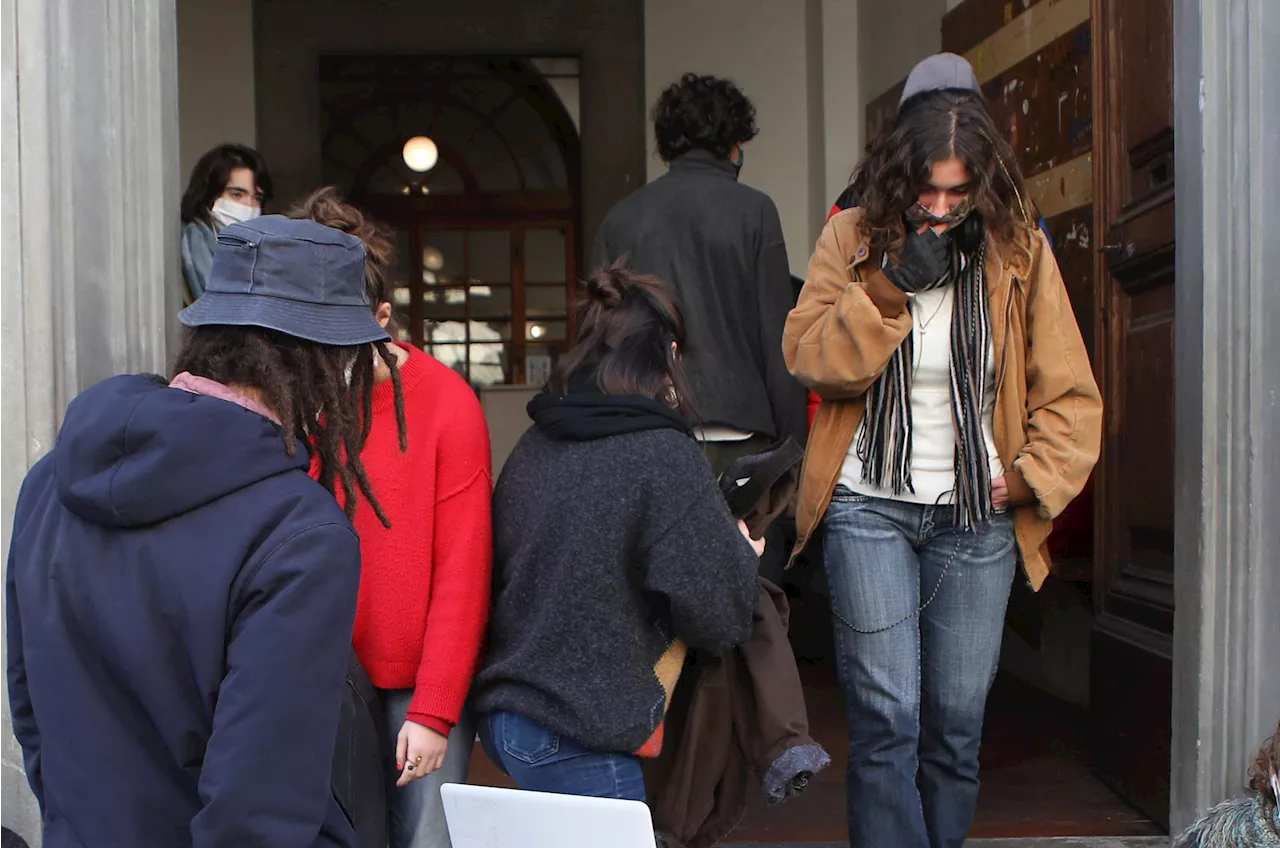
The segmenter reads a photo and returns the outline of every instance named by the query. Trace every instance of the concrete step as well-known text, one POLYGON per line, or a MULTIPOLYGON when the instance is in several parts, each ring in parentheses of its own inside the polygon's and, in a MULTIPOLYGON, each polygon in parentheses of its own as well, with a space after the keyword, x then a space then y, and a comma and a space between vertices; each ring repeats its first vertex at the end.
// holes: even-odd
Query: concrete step
MULTIPOLYGON (((1060 837, 993 839, 974 839, 966 842, 966 848, 1167 848, 1170 840, 1168 836, 1142 837, 1060 837)), ((844 843, 759 843, 735 842, 723 844, 722 848, 848 848, 844 843)))
POLYGON ((1142 837, 1068 837, 993 839, 977 839, 966 841, 966 848, 1167 848, 1170 841, 1168 836, 1142 837))

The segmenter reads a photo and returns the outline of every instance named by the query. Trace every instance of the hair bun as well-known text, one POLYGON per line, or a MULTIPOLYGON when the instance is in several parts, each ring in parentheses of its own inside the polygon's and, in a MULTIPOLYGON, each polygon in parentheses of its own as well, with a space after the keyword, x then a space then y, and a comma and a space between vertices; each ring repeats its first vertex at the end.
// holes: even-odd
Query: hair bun
POLYGON ((615 308, 621 304, 629 284, 622 259, 609 268, 599 270, 587 281, 586 290, 587 297, 609 309, 615 308))
POLYGON ((311 220, 321 224, 356 236, 365 241, 373 228, 368 225, 362 212, 356 207, 347 203, 337 186, 327 186, 315 191, 295 207, 291 213, 293 217, 311 220))

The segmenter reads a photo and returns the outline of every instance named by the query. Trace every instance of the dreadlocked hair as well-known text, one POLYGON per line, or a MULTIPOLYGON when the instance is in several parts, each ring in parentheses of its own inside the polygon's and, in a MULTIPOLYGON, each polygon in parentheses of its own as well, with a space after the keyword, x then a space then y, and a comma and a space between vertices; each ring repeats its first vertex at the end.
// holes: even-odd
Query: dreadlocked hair
MULTIPOLYGON (((382 304, 391 301, 390 267, 394 259, 394 249, 390 236, 380 225, 365 216, 360 209, 346 202, 337 186, 327 186, 313 192, 289 211, 289 218, 309 220, 354 235, 362 241, 366 248, 365 281, 366 291, 372 310, 376 313, 382 304)), ((394 405, 401 452, 407 451, 407 427, 402 386, 396 358, 385 341, 373 342, 373 347, 388 369, 393 387, 394 405)), ((366 436, 371 422, 367 413, 365 419, 366 436)), ((394 333, 394 324, 388 324, 388 331, 394 333)))
POLYGON ((322 345, 263 328, 248 326, 206 326, 191 329, 175 364, 175 373, 187 372, 231 386, 249 387, 261 393, 263 402, 280 417, 285 453, 296 456, 299 442, 311 445, 319 460, 319 483, 336 495, 340 484, 345 513, 354 519, 358 492, 363 495, 382 524, 389 528, 391 523, 375 497, 360 456, 372 424, 373 350, 369 345, 345 346, 322 345))

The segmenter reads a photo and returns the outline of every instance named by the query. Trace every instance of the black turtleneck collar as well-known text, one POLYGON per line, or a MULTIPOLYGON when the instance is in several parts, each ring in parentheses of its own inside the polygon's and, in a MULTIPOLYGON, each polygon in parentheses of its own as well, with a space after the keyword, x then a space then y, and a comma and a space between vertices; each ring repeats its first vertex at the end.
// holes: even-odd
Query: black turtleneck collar
POLYGON ((680 155, 669 163, 669 169, 673 172, 713 174, 730 178, 736 181, 739 173, 737 167, 725 156, 719 156, 707 150, 697 149, 680 155))
POLYGON ((675 410, 649 398, 630 395, 612 395, 596 392, 574 391, 563 396, 542 391, 529 402, 527 410, 538 429, 553 439, 573 441, 590 441, 628 433, 658 429, 675 429, 694 439, 694 434, 688 422, 675 410))

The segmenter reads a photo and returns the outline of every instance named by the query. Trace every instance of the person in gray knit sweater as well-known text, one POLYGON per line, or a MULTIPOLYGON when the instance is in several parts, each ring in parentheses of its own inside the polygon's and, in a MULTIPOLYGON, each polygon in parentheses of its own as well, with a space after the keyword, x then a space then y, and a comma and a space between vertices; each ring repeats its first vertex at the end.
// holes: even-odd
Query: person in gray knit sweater
POLYGON ((1215 806, 1172 843, 1172 848, 1280 848, 1280 724, 1278 722, 1275 734, 1265 741, 1249 772, 1248 793, 1243 796, 1227 800, 1215 806))
POLYGON ((678 355, 685 342, 683 320, 661 281, 631 274, 620 263, 593 276, 575 307, 576 344, 560 361, 546 387, 528 406, 533 422, 505 464, 494 494, 494 585, 487 648, 472 690, 481 741, 490 758, 523 789, 644 801, 640 759, 661 751, 664 717, 688 647, 720 653, 747 639, 758 592, 758 557, 764 550, 732 517, 688 421, 693 403, 678 355))

